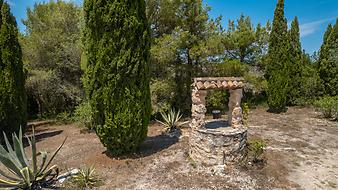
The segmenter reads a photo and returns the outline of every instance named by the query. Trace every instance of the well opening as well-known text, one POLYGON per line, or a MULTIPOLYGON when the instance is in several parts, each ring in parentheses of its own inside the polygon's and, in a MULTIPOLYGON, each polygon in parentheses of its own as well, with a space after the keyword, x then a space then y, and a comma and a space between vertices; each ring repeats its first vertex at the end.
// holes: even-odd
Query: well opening
POLYGON ((224 127, 231 127, 228 123, 228 106, 229 94, 227 90, 221 89, 214 89, 207 91, 206 102, 206 110, 207 108, 205 120, 205 126, 203 126, 207 129, 216 129, 224 127))

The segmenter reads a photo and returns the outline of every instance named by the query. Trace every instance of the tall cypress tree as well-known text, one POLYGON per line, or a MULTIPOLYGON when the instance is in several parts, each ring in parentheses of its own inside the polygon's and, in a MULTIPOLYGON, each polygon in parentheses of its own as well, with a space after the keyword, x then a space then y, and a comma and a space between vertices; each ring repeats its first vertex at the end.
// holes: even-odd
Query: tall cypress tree
POLYGON ((286 103, 293 105, 295 104, 297 99, 301 96, 300 88, 302 81, 302 77, 301 75, 303 67, 302 62, 302 51, 301 47, 300 38, 299 25, 297 17, 296 16, 291 25, 291 28, 288 33, 288 54, 287 69, 289 77, 289 83, 288 88, 289 90, 287 94, 288 99, 287 97, 288 102, 286 103))
POLYGON ((338 61, 337 57, 338 53, 338 18, 335 25, 336 26, 329 25, 324 35, 323 44, 321 47, 318 64, 318 72, 324 87, 325 94, 333 96, 338 94, 338 61))
MULTIPOLYGON (((1 15, 0 22, 1 20, 0 37, 0 99, 0 133, 5 132, 6 134, 10 134, 14 132, 18 132, 20 126, 24 129, 26 125, 26 96, 24 86, 24 77, 22 57, 22 53, 20 45, 18 39, 18 31, 16 22, 14 16, 10 13, 10 9, 8 4, 1 1, 1 15)), ((0 138, 0 141, 4 140, 0 138)))
POLYGON ((287 63, 288 59, 287 50, 288 50, 287 45, 287 23, 286 19, 284 15, 284 0, 278 0, 278 2, 274 13, 274 17, 271 34, 270 33, 268 56, 267 55, 266 77, 268 84, 268 100, 269 110, 273 112, 281 112, 286 110, 286 106, 288 87, 288 80, 287 63))
POLYGON ((84 83, 86 90, 93 112, 93 124, 96 129, 97 134, 103 144, 109 152, 115 155, 123 154, 132 152, 143 142, 147 135, 147 129, 150 118, 151 108, 150 102, 149 75, 149 67, 150 31, 145 12, 146 7, 144 0, 107 1, 93 0, 84 0, 85 24, 84 38, 85 52, 83 67, 85 72, 84 83))

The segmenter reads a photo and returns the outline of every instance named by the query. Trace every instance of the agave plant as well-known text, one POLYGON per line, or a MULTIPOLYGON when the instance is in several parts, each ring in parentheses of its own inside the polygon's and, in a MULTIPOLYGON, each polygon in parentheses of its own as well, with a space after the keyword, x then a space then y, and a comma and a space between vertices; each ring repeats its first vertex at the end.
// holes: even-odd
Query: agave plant
POLYGON ((4 134, 5 143, 7 150, 0 144, 0 163, 2 163, 8 171, 8 173, 0 169, 0 176, 1 176, 7 179, 0 179, 0 188, 8 188, 30 190, 40 189, 43 187, 50 185, 54 181, 58 174, 58 167, 54 165, 50 167, 52 161, 65 143, 66 139, 63 142, 56 150, 48 161, 47 157, 48 153, 45 151, 37 152, 36 145, 35 133, 33 127, 33 134, 31 138, 27 138, 31 148, 32 158, 29 160, 24 149, 22 138, 22 131, 20 127, 19 136, 13 133, 12 137, 13 143, 13 147, 9 142, 6 135, 4 134), (38 156, 41 156, 40 162, 42 163, 38 164, 38 156))
POLYGON ((165 131, 170 132, 179 129, 180 126, 184 124, 185 123, 179 123, 180 118, 181 120, 182 115, 179 109, 176 113, 175 109, 170 109, 168 113, 161 112, 161 114, 163 121, 156 120, 165 126, 165 131))
POLYGON ((92 188, 98 185, 100 181, 99 176, 96 174, 95 169, 94 167, 87 167, 80 169, 78 173, 74 176, 72 177, 71 182, 77 185, 78 187, 83 188, 92 188))

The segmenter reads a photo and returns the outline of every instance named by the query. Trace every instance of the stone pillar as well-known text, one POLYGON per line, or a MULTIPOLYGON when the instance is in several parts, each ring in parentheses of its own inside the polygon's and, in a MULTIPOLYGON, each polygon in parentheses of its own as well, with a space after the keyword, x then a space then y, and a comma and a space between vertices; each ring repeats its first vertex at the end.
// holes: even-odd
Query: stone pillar
POLYGON ((195 129, 203 127, 205 124, 205 114, 207 110, 205 104, 205 98, 207 95, 207 91, 203 90, 199 90, 196 88, 195 87, 192 91, 192 111, 191 109, 192 115, 192 120, 190 126, 193 129, 195 129))
POLYGON ((228 106, 229 106, 228 119, 228 124, 232 126, 233 127, 237 127, 242 124, 242 110, 240 106, 241 104, 241 99, 243 96, 243 94, 242 89, 237 89, 233 90, 229 90, 230 94, 228 106))

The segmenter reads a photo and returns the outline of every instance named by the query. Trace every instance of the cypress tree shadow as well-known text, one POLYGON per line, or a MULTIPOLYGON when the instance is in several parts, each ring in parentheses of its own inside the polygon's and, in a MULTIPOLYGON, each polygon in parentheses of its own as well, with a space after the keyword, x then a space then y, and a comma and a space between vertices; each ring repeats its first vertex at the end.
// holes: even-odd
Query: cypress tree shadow
MULTIPOLYGON (((36 142, 39 142, 44 140, 45 139, 59 135, 64 131, 62 130, 48 131, 43 130, 42 132, 36 132, 35 136, 36 140, 36 142)), ((23 138, 24 147, 30 146, 29 145, 27 138, 23 138)), ((32 135, 26 135, 29 137, 32 135)))
POLYGON ((148 136, 146 139, 136 151, 135 153, 118 156, 110 154, 108 151, 103 152, 104 155, 105 153, 108 157, 116 159, 121 159, 136 158, 140 158, 149 156, 166 149, 178 142, 179 138, 178 136, 170 137, 171 136, 160 134, 162 135, 152 136, 148 136))

